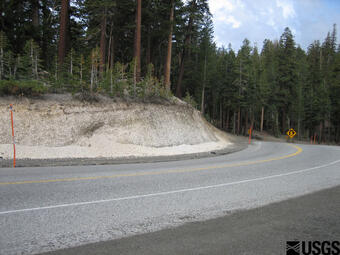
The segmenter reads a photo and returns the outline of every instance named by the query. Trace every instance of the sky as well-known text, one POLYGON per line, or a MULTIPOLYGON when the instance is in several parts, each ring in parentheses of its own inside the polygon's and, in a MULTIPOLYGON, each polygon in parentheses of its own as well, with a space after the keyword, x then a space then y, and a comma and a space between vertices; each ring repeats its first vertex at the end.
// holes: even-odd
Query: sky
MULTIPOLYGON (((250 41, 252 45, 257 45, 260 50, 265 39, 270 39, 272 40, 279 39, 286 27, 290 28, 293 34, 296 43, 306 50, 311 43, 315 40, 323 41, 327 35, 327 32, 332 31, 334 22, 337 26, 337 30, 340 31, 340 0, 208 0, 210 9, 213 16, 215 41, 220 48, 223 44, 226 48, 230 42, 233 49, 237 51, 246 37, 250 41)), ((338 32, 338 39, 340 34, 338 32)))

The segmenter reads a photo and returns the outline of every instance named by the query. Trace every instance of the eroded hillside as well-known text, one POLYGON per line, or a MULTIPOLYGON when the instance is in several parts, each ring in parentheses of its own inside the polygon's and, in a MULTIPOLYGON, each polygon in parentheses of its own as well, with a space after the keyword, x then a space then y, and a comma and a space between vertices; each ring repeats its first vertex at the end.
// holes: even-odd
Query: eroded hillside
POLYGON ((43 99, 24 99, 1 98, 0 107, 0 152, 4 158, 12 158, 9 104, 14 103, 14 111, 15 133, 18 150, 17 157, 22 158, 53 158, 82 157, 111 157, 168 155, 198 152, 220 149, 228 145, 228 139, 224 134, 205 121, 199 112, 180 101, 165 104, 143 103, 129 103, 125 101, 114 102, 108 98, 100 98, 99 102, 91 103, 74 100, 71 95, 48 95, 43 99))

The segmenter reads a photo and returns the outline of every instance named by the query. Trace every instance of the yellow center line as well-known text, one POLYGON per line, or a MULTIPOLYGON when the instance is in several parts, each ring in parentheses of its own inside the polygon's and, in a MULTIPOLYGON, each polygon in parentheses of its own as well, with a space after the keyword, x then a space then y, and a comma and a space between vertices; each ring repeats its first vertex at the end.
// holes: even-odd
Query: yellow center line
POLYGON ((0 182, 0 185, 5 185, 28 184, 48 183, 61 182, 66 182, 79 181, 90 180, 107 179, 123 177, 134 177, 138 176, 157 175, 175 173, 183 173, 201 171, 214 169, 218 169, 232 167, 244 166, 280 160, 288 158, 293 157, 299 154, 303 151, 301 147, 294 145, 288 144, 298 150, 293 153, 284 156, 273 158, 261 160, 245 162, 235 163, 231 164, 217 165, 199 168, 179 169, 165 170, 161 171, 147 172, 134 173, 126 174, 119 174, 107 176, 100 176, 82 177, 66 178, 56 179, 36 180, 32 180, 12 182, 0 182))

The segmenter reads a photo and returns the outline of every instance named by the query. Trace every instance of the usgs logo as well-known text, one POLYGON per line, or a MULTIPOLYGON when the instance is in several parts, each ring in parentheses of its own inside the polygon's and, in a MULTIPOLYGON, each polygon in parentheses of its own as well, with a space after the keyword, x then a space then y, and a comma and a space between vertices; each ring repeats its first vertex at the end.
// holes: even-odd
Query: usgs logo
POLYGON ((340 255, 340 242, 338 241, 287 241, 286 246, 286 254, 289 255, 340 255))

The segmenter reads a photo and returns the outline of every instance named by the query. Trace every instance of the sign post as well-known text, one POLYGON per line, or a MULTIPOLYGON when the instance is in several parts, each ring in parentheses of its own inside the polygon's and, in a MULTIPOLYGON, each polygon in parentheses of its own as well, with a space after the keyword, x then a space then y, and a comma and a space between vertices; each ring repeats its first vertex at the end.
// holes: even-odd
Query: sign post
POLYGON ((13 166, 15 169, 16 163, 16 154, 15 143, 14 128, 13 112, 13 106, 14 105, 10 104, 11 119, 12 135, 13 151, 14 151, 13 158, 13 166))
POLYGON ((286 134, 292 139, 297 133, 296 132, 293 128, 290 128, 287 132, 286 134))

